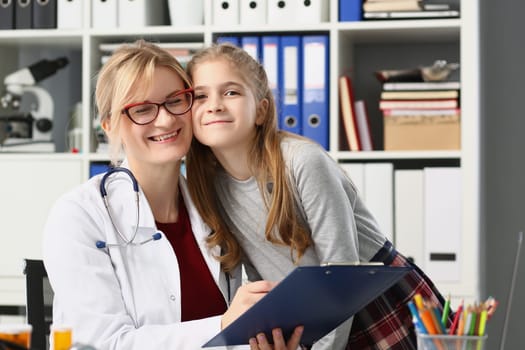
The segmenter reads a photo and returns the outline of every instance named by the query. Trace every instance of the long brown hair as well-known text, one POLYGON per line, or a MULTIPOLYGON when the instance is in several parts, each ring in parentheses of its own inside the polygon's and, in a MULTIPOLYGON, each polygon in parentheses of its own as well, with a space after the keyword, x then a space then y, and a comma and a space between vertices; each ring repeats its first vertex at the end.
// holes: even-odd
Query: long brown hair
MULTIPOLYGON (((265 98, 268 102, 267 109, 257 109, 257 113, 264 113, 262 123, 256 126, 256 133, 249 152, 250 168, 255 177, 269 213, 265 229, 265 238, 272 243, 289 246, 293 257, 301 258, 305 251, 312 243, 310 233, 299 220, 295 207, 294 193, 289 181, 281 149, 281 142, 284 137, 294 135, 278 130, 276 106, 264 68, 245 51, 230 44, 212 45, 196 54, 188 64, 187 69, 190 77, 198 65, 218 59, 225 59, 236 68, 240 70, 240 75, 251 90, 256 100, 257 106, 265 98), (271 183, 271 192, 266 188, 271 183)), ((219 210, 219 203, 214 185, 214 179, 221 166, 209 147, 201 143, 194 137, 190 150, 186 158, 189 191, 202 218, 214 231, 207 239, 208 246, 220 245, 223 249, 223 256, 217 257, 227 272, 240 261, 241 254, 239 244, 229 229, 219 210)))

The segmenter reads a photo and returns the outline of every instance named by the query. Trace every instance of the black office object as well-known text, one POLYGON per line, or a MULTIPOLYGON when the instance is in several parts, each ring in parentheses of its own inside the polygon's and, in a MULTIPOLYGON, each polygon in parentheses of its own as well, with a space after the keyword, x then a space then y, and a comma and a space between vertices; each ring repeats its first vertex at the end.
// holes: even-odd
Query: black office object
POLYGON ((278 327, 282 329, 284 337, 288 339, 296 326, 303 325, 304 329, 301 341, 303 345, 309 346, 327 334, 359 311, 393 285, 412 269, 411 267, 396 267, 373 265, 329 265, 327 266, 311 266, 297 267, 269 293, 231 324, 202 346, 205 347, 248 344, 249 338, 263 331, 271 341, 271 330, 278 327))
POLYGON ((14 10, 15 14, 15 29, 28 29, 32 28, 32 0, 14 0, 16 1, 14 10))
POLYGON ((0 29, 14 29, 14 0, 0 0, 0 29))
POLYGON ((38 29, 48 29, 57 27, 57 0, 33 0, 33 7, 32 5, 33 13, 33 28, 38 29))

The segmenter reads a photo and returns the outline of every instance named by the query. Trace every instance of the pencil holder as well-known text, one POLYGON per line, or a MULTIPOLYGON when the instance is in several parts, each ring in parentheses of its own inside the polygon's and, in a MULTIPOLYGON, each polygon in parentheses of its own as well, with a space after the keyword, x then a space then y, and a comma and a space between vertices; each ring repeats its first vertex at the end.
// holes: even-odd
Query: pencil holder
POLYGON ((487 337, 487 335, 479 336, 468 336, 446 335, 442 334, 438 335, 430 335, 417 333, 417 340, 418 350, 484 350, 487 337))

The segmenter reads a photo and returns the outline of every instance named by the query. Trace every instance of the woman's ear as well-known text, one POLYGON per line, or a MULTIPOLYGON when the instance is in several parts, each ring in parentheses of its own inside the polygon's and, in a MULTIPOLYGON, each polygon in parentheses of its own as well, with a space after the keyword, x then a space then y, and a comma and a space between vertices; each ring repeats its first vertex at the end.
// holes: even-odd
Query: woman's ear
POLYGON ((264 122, 267 114, 269 103, 268 99, 264 98, 259 103, 257 107, 257 115, 256 122, 255 120, 256 125, 262 125, 264 122))
POLYGON ((108 134, 110 132, 111 126, 110 117, 106 117, 101 120, 101 126, 105 133, 108 134))

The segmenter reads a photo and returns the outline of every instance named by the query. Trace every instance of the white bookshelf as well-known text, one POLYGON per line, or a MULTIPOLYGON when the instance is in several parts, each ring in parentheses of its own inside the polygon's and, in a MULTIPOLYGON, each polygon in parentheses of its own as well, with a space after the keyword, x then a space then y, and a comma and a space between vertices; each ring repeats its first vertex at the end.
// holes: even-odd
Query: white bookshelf
MULTIPOLYGON (((13 206, 1 190, 4 239, 10 234, 22 234, 28 237, 22 244, 8 248, 0 244, 0 257, 7 248, 13 260, 23 257, 40 258, 41 232, 48 206, 67 187, 84 182, 88 177, 90 161, 108 161, 107 155, 95 153, 92 128, 94 113, 93 92, 96 74, 100 66, 99 44, 103 43, 130 42, 140 38, 161 42, 190 42, 201 41, 206 45, 211 44, 216 34, 239 33, 245 34, 284 33, 327 33, 330 39, 330 154, 339 161, 367 162, 372 161, 421 161, 431 164, 436 161, 446 160, 461 163, 462 181, 462 231, 461 282, 438 285, 444 293, 451 292, 455 298, 479 299, 479 237, 480 207, 479 203, 480 171, 479 51, 478 0, 461 1, 461 19, 398 20, 382 21, 338 22, 338 0, 330 0, 329 21, 315 25, 295 25, 291 24, 247 26, 214 26, 211 22, 212 0, 205 0, 203 25, 184 27, 163 26, 139 28, 90 29, 90 1, 84 1, 84 27, 79 29, 13 30, 0 30, 0 78, 24 65, 35 62, 42 56, 53 58, 66 54, 72 57, 67 78, 69 95, 55 99, 57 115, 55 126, 65 133, 69 111, 77 101, 75 95, 82 103, 82 128, 83 135, 81 152, 77 154, 62 152, 50 154, 14 154, 0 153, 0 182, 9 179, 18 193, 39 198, 38 189, 30 186, 25 177, 16 180, 17 169, 5 169, 4 165, 15 160, 29 164, 45 162, 64 164, 79 171, 42 174, 42 169, 35 166, 33 176, 37 179, 42 178, 56 189, 47 198, 13 206), (353 66, 355 92, 366 99, 378 99, 380 84, 372 75, 374 69, 389 62, 384 55, 377 54, 384 51, 392 56, 392 63, 409 67, 422 63, 432 63, 442 51, 451 60, 457 59, 461 64, 461 149, 457 151, 351 152, 339 148, 340 124, 337 79, 342 72, 353 66), (36 211, 40 214, 38 218, 31 219, 36 211)), ((18 291, 23 285, 21 271, 15 268, 16 262, 6 262, 0 258, 0 304, 24 304, 24 290, 13 294, 13 284, 18 291)), ((53 87, 54 75, 42 83, 53 87)))

